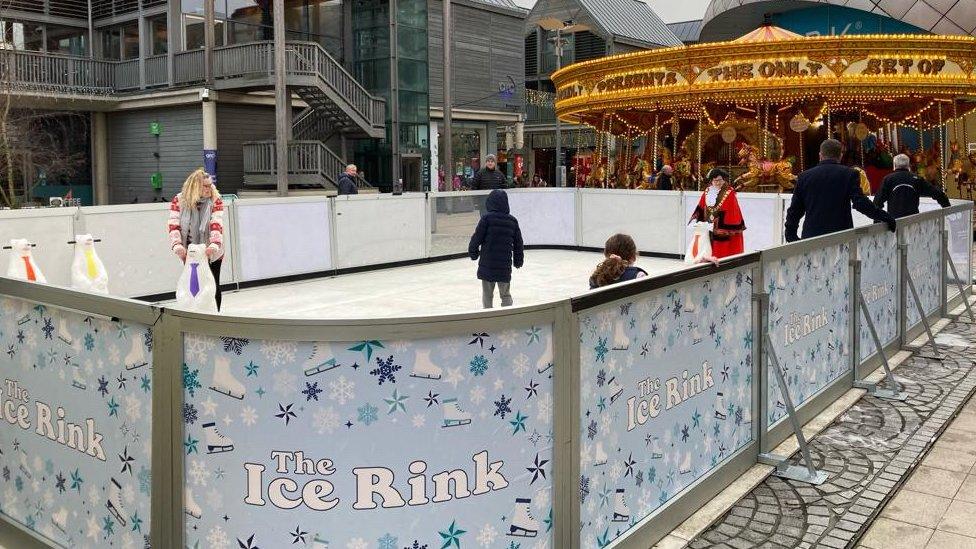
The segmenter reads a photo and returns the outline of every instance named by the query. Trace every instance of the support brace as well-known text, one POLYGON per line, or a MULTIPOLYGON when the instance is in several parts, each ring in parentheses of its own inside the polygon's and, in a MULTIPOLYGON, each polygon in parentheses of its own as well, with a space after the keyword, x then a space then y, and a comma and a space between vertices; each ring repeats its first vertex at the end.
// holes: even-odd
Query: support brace
MULTIPOLYGON (((928 342, 932 348, 932 353, 930 354, 919 352, 917 356, 941 361, 945 359, 945 355, 942 354, 936 342, 929 322, 921 302, 912 277, 910 270, 906 269, 904 274, 911 294, 928 338, 928 342)), ((921 351, 922 347, 917 349, 912 348, 912 350, 921 351)))
POLYGON ((881 385, 861 380, 855 380, 854 387, 868 390, 869 394, 881 399, 902 401, 906 400, 907 395, 899 390, 899 386, 892 373, 883 346, 872 319, 862 292, 857 290, 858 304, 868 327, 885 372, 885 377, 881 385))

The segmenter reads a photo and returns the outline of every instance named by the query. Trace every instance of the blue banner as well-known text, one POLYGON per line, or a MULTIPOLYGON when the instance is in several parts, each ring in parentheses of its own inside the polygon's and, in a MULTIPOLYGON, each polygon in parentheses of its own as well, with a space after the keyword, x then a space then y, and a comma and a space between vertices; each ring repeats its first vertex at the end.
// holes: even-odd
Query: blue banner
POLYGON ((527 326, 498 333, 484 331, 413 341, 361 341, 304 343, 186 335, 184 340, 185 526, 188 546, 221 549, 244 547, 300 547, 352 549, 442 547, 551 547, 552 511, 553 375, 552 326, 527 326))
POLYGON ((686 489, 691 483, 714 470, 752 440, 752 395, 754 338, 751 319, 752 278, 750 268, 728 272, 639 296, 632 301, 600 307, 581 315, 581 474, 580 483, 582 532, 581 547, 604 547, 686 489))
POLYGON ((217 185, 217 150, 213 149, 206 149, 203 151, 204 165, 204 169, 211 177, 213 184, 217 185))
POLYGON ((4 515, 61 548, 145 547, 149 544, 151 469, 151 333, 148 326, 102 319, 20 300, 0 299, 0 344, 3 348, 0 405, 5 421, 0 422, 0 450, 3 456, 0 507, 4 515))

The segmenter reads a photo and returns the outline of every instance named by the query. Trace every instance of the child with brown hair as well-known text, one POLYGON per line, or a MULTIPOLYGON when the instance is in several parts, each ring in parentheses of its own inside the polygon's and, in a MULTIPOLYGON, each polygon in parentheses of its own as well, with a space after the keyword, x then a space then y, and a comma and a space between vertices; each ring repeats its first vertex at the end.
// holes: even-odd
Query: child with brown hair
POLYGON ((596 268, 589 281, 590 287, 592 289, 621 282, 629 281, 648 276, 647 272, 640 268, 632 265, 637 261, 638 253, 635 242, 629 235, 621 234, 615 234, 606 241, 604 253, 605 259, 596 268))

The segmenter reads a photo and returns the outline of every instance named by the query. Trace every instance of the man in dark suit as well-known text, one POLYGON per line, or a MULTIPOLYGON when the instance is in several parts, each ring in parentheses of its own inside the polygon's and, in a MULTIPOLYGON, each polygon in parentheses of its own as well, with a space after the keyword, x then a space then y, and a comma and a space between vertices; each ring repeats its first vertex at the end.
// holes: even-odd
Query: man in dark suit
POLYGON ((820 163, 799 176, 786 217, 785 234, 788 243, 799 239, 797 233, 801 218, 805 217, 802 238, 807 239, 853 228, 852 208, 877 222, 885 222, 893 232, 896 227, 896 219, 883 210, 876 208, 863 194, 860 188, 860 175, 854 170, 839 163, 842 151, 841 142, 829 138, 820 145, 820 163))
POLYGON ((898 154, 893 160, 894 172, 886 176, 879 191, 874 198, 874 205, 879 208, 884 208, 886 201, 888 213, 897 218, 919 213, 919 200, 922 195, 934 198, 943 208, 950 207, 950 202, 946 194, 940 189, 930 184, 910 171, 910 158, 904 154, 898 154))

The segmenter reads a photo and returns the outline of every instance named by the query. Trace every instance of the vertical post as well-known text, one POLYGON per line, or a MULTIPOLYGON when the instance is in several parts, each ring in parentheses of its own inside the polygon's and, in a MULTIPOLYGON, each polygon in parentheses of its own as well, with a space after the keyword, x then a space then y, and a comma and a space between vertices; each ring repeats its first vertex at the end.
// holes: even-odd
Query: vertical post
POLYGON ((203 152, 204 168, 211 177, 215 186, 217 183, 217 173, 216 169, 217 157, 217 104, 213 97, 202 97, 203 152))
POLYGON ((182 440, 182 419, 177 426, 173 420, 182 408, 182 385, 178 377, 182 361, 182 338, 178 319, 165 313, 153 328, 152 433, 152 449, 151 536, 152 547, 184 547, 183 510, 183 447, 178 441, 182 440))
MULTIPOLYGON (((204 63, 205 82, 208 87, 212 87, 214 78, 214 66, 213 52, 215 44, 215 25, 214 0, 204 0, 204 16, 205 20, 204 27, 205 42, 204 63)), ((283 14, 283 9, 278 11, 278 2, 275 2, 275 14, 283 14)), ((277 18, 276 16, 275 21, 276 38, 275 42, 277 45, 277 18)))
POLYGON ((952 261, 948 250, 949 237, 949 233, 945 228, 946 217, 942 216, 942 227, 940 231, 941 239, 941 253, 940 270, 942 283, 940 290, 941 295, 940 316, 944 318, 948 317, 948 306, 949 294, 948 290, 949 284, 949 275, 947 263, 952 261))
POLYGON ((180 42, 179 38, 182 34, 182 23, 181 4, 177 2, 171 2, 167 9, 167 79, 169 87, 175 85, 175 77, 174 60, 178 45, 180 42))
MULTIPOLYGON (((291 122, 290 109, 290 101, 286 84, 286 61, 284 15, 284 0, 273 0, 274 59, 275 107, 276 134, 275 148, 276 184, 278 196, 286 196, 288 192, 288 151, 289 131, 291 122)), ((212 5, 212 0, 208 0, 208 5, 212 5)))
MULTIPOLYGON (((88 40, 88 50, 90 59, 94 59, 94 51, 93 28, 92 3, 92 0, 88 0, 87 5, 88 40)), ((44 47, 46 48, 46 39, 44 47)))
POLYGON ((897 227, 897 231, 899 271, 898 269, 898 307, 899 329, 898 327, 899 339, 899 347, 903 348, 908 344, 907 335, 907 313, 908 305, 907 294, 908 290, 907 285, 908 269, 907 246, 904 242, 904 233, 901 227, 897 227))
MULTIPOLYGON (((561 122, 557 113, 555 116, 555 136, 556 172, 555 176, 556 178, 555 186, 560 187, 564 186, 562 171, 563 162, 562 155, 561 128, 561 122)), ((556 28, 556 35, 555 51, 556 55, 556 69, 558 72, 561 68, 561 60, 563 52, 562 33, 562 28, 556 28)), ((555 113, 555 98, 553 106, 555 113)))
POLYGON ((147 40, 148 36, 146 21, 140 9, 137 21, 138 43, 138 57, 139 86, 141 90, 146 88, 146 58, 148 54, 147 40))
POLYGON ((400 143, 399 80, 398 13, 399 9, 398 0, 389 0, 389 7, 390 78, 391 84, 391 164, 391 184, 395 187, 401 177, 400 143))
POLYGON ((553 484, 553 521, 556 526, 553 533, 553 547, 579 547, 579 528, 571 527, 580 523, 580 492, 579 488, 580 468, 580 382, 579 325, 577 316, 571 311, 571 304, 567 302, 556 310, 553 339, 554 362, 553 391, 554 395, 553 468, 555 480, 553 484))
MULTIPOLYGON (((452 55, 451 51, 453 31, 451 7, 451 0, 442 0, 443 4, 443 121, 444 149, 442 153, 444 158, 445 182, 445 188, 450 190, 454 172, 453 164, 452 129, 452 55)), ((431 139, 436 139, 436 133, 431 139)))
POLYGON ((92 112, 92 128, 91 126, 93 157, 93 175, 94 205, 105 205, 109 203, 108 139, 107 116, 106 112, 92 112))

